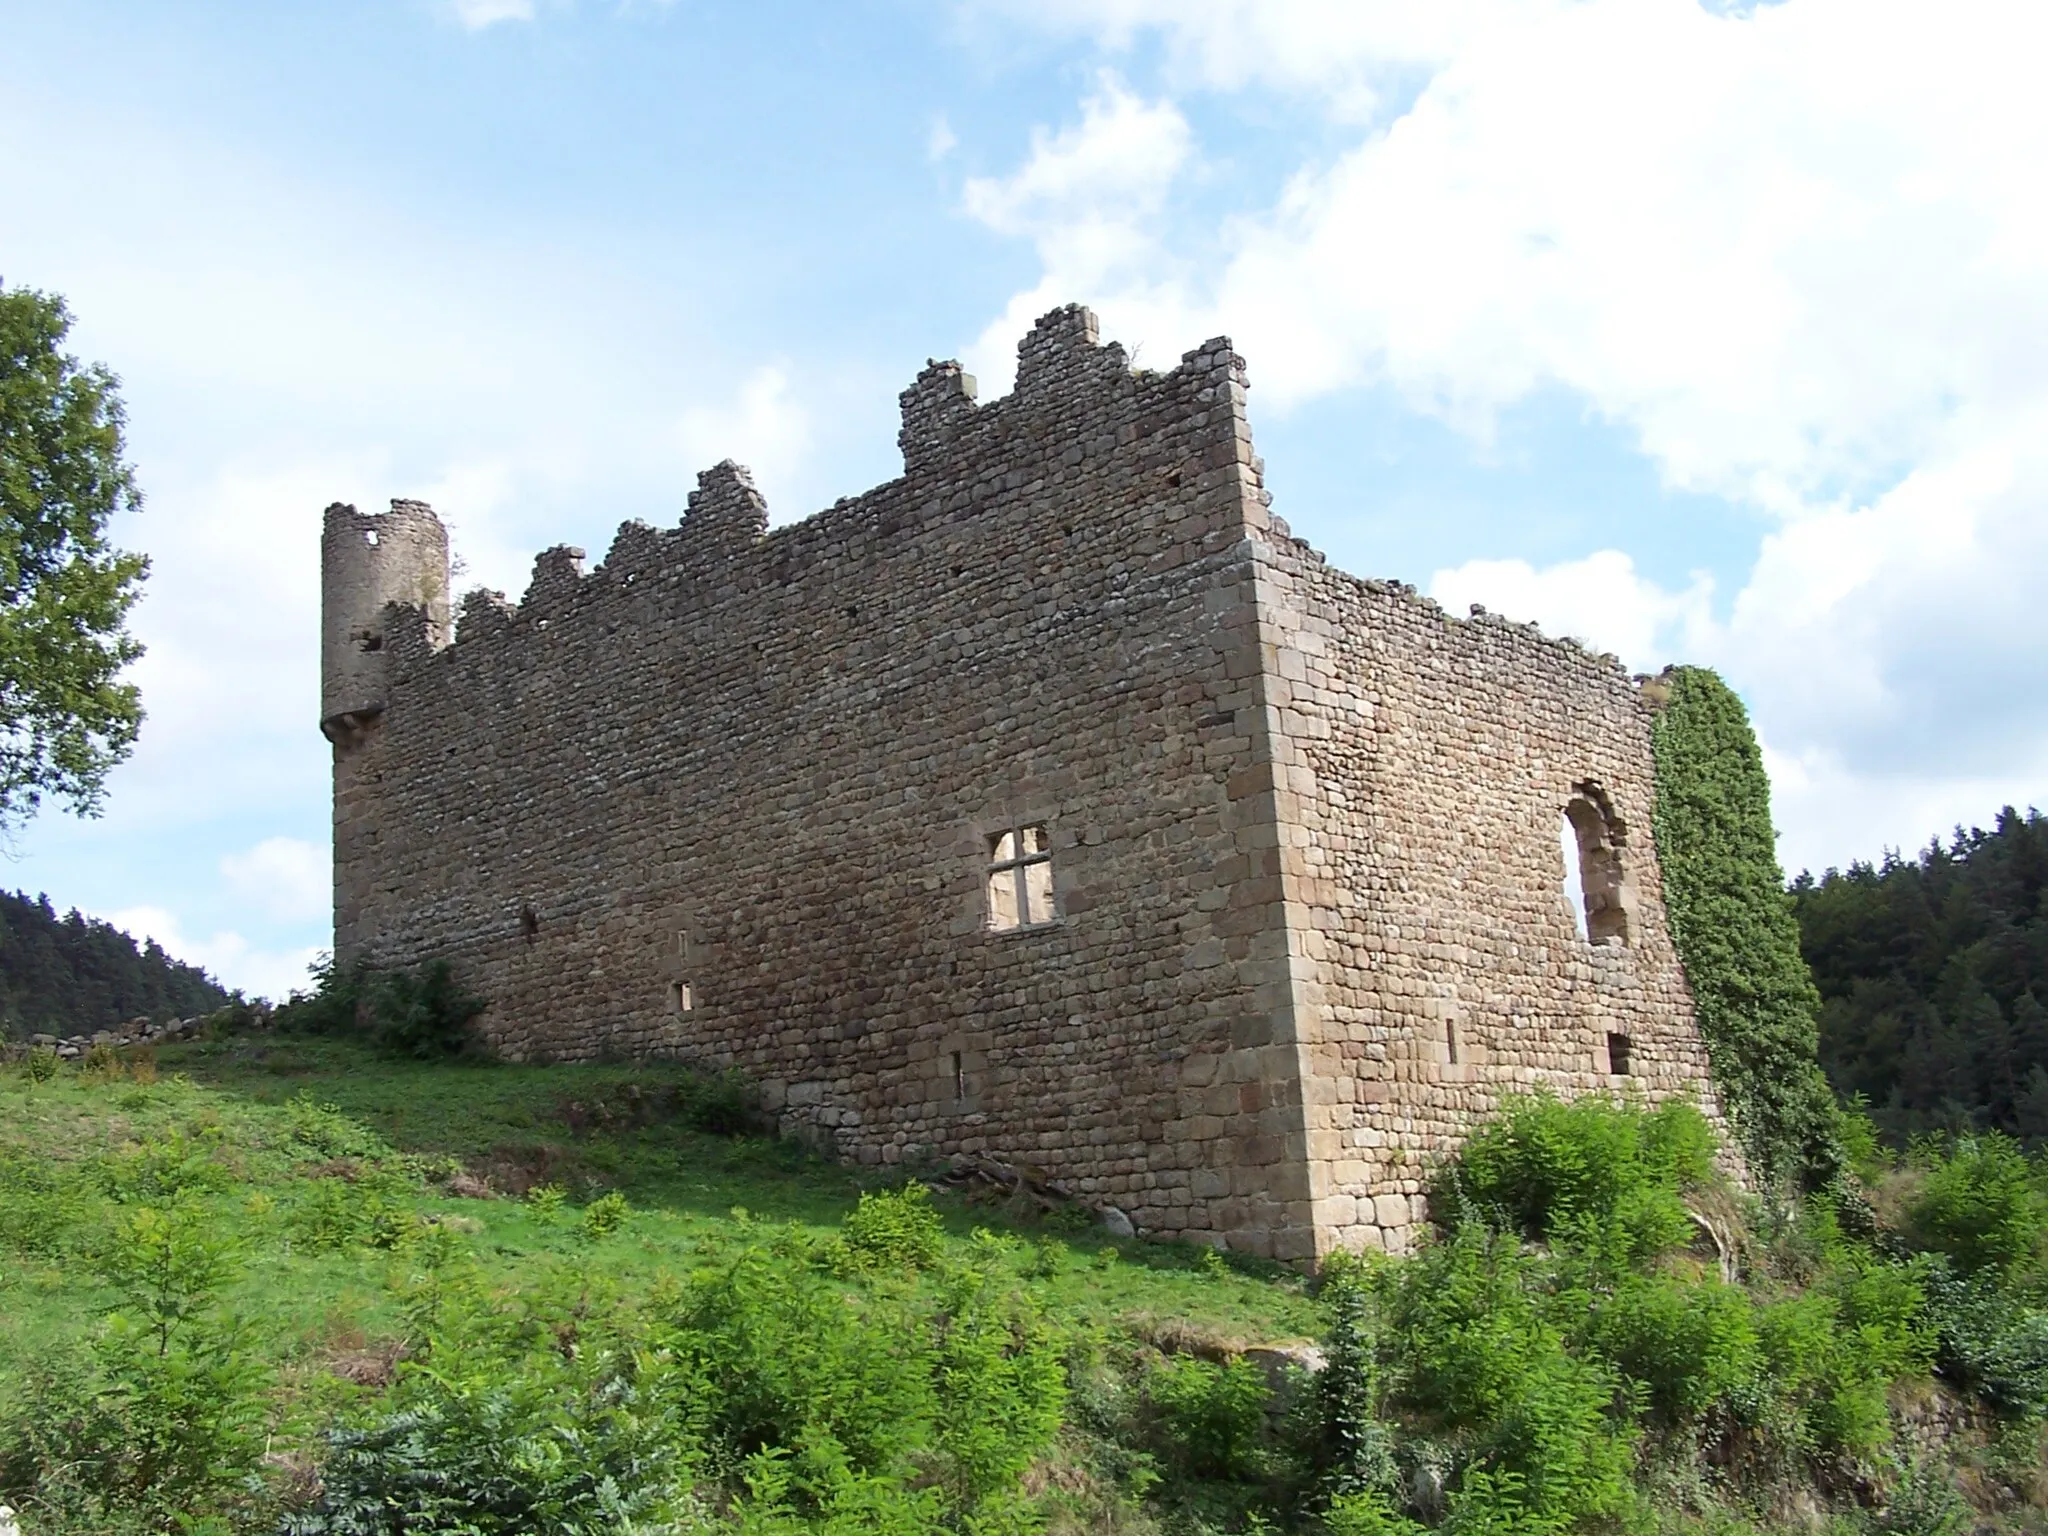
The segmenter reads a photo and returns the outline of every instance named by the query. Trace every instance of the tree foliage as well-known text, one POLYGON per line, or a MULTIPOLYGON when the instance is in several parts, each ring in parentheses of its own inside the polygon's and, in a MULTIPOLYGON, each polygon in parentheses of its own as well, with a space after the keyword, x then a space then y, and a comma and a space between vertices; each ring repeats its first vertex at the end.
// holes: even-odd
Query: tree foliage
POLYGON ((104 1029, 140 1016, 160 1019, 208 1014, 230 1003, 232 997, 201 969, 172 959, 152 939, 139 946, 130 935, 101 920, 86 918, 75 910, 60 918, 47 897, 0 892, 0 1034, 22 1035, 42 1031, 68 1036, 104 1029))
POLYGON ((17 823, 34 812, 47 792, 67 801, 82 815, 97 812, 108 771, 132 749, 142 715, 137 688, 117 678, 142 651, 124 625, 148 568, 144 557, 112 548, 106 530, 112 514, 141 505, 132 469, 124 460, 124 414, 116 377, 102 365, 84 365, 61 349, 72 321, 61 299, 30 288, 0 289, 0 824, 17 823))
POLYGON ((1823 997, 1819 1026, 1821 1060, 1838 1091, 1866 1099, 1872 1118, 1896 1141, 1930 1130, 1999 1130, 2038 1144, 2048 1138, 2048 854, 2048 817, 2007 807, 1991 830, 1957 830, 1947 845, 1934 841, 1915 859, 1889 855, 1880 863, 1800 876, 1791 889, 1804 951, 1823 997))
POLYGON ((1833 1098, 1817 1062, 1818 994, 1806 965, 1775 851, 1768 781, 1756 739, 1740 699, 1710 670, 1676 667, 1658 681, 1664 701, 1653 730, 1658 789, 1654 829, 1671 929, 1693 993, 1698 1022, 1725 1105, 1757 1175, 1769 1185, 1823 1182, 1838 1166, 1833 1098))

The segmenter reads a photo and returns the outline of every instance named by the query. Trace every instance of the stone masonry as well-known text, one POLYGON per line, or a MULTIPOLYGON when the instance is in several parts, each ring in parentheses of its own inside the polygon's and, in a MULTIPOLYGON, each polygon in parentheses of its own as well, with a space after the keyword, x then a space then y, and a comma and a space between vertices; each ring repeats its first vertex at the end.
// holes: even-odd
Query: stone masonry
POLYGON ((1022 342, 1015 392, 983 406, 955 363, 932 364, 903 395, 902 477, 775 531, 745 470, 727 462, 703 473, 679 527, 625 524, 595 571, 570 547, 543 552, 521 603, 473 592, 450 633, 446 534, 427 506, 401 500, 382 516, 327 510, 322 727, 334 745, 335 943, 339 960, 397 966, 443 955, 490 1005, 481 1027, 505 1055, 538 1061, 655 1053, 745 1069, 781 1116, 867 1163, 964 1153, 1020 1164, 1147 1230, 1303 1261, 1338 1247, 1401 1247, 1419 1220, 1427 1167, 1508 1090, 1613 1088, 1715 1104, 1660 898, 1648 708, 1615 660, 1483 614, 1456 620, 1406 586, 1338 573, 1270 513, 1247 423, 1244 362, 1219 338, 1164 373, 1136 371, 1078 306, 1047 315, 1022 342))

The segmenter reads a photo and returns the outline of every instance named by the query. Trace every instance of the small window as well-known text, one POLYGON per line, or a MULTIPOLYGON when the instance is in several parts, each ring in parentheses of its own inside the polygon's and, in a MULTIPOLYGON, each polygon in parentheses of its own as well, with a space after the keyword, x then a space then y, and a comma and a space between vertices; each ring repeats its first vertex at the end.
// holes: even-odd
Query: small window
POLYGON ((678 1015, 694 1010, 694 996, 693 989, 689 983, 681 981, 670 982, 669 991, 670 1013, 678 1015))
POLYGON ((1448 1064, 1452 1066, 1460 1065, 1460 1050, 1457 1024, 1455 1020, 1447 1020, 1445 1027, 1445 1039, 1448 1064))
POLYGON ((1048 923, 1054 916, 1051 852, 1048 829, 1040 824, 990 835, 987 879, 988 919, 990 929, 1002 931, 1048 923))
POLYGON ((951 1052, 950 1057, 950 1066, 955 1101, 965 1101, 968 1096, 966 1076, 962 1052, 951 1052))
POLYGON ((1631 1074, 1631 1040, 1626 1034, 1607 1033, 1608 1070, 1612 1076, 1626 1076, 1631 1074))

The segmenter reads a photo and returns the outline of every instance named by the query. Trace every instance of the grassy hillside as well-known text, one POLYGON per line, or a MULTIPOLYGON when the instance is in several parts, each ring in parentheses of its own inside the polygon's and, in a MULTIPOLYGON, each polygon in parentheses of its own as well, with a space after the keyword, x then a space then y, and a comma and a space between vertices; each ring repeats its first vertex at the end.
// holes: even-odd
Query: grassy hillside
POLYGON ((1767 1218, 1714 1180, 1705 1124, 1689 1111, 1525 1102, 1442 1174, 1440 1237, 1413 1259, 1329 1266, 1319 1281, 1177 1245, 1110 1240, 1080 1212, 863 1175, 751 1133, 742 1085, 673 1068, 395 1062, 340 1039, 267 1033, 61 1066, 45 1056, 0 1067, 0 1496, 22 1510, 25 1536, 86 1532, 1250 1532, 1879 1531, 2044 1530, 2040 1424, 2048 1403, 2048 1210, 2039 1167, 2002 1142, 1966 1143, 1889 1166, 1864 1147, 1865 1198, 1767 1218))

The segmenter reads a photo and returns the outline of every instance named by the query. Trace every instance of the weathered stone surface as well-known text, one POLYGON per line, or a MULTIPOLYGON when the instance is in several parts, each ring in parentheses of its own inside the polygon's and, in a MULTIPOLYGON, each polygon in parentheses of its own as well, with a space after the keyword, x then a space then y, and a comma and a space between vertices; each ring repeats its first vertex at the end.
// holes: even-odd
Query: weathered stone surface
POLYGON ((1021 343, 1017 391, 983 406, 955 364, 932 364, 903 395, 903 477, 781 529, 737 465, 706 471, 679 528, 627 524, 594 572, 567 548, 543 554, 525 602, 472 594, 449 641, 445 535, 418 502, 379 517, 331 507, 324 544, 326 730, 335 744, 335 948, 342 963, 448 957, 491 1005, 481 1025, 503 1052, 525 1060, 664 1053, 742 1068, 762 1081, 781 1123, 872 1163, 948 1154, 1003 1159, 1153 1231, 1299 1260, 1342 1246, 1401 1248, 1420 1219, 1428 1166, 1509 1088, 1626 1086, 1712 1101, 1687 991, 1665 927, 1653 849, 1648 711, 1614 661, 1495 618, 1453 619, 1406 587, 1337 573, 1271 515, 1246 421, 1243 361, 1219 338, 1166 374, 1134 373, 1084 309, 1052 313, 1021 343), (1052 920, 999 929, 988 870, 997 838, 1030 826, 1051 837, 1052 920), (1567 811, 1580 820, 1594 941, 1577 931, 1559 839, 1567 811))

